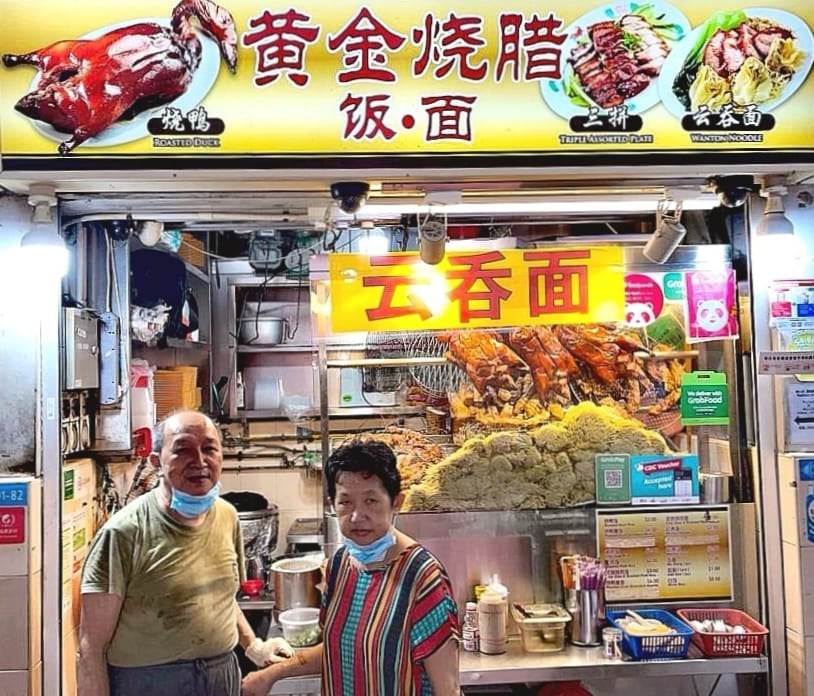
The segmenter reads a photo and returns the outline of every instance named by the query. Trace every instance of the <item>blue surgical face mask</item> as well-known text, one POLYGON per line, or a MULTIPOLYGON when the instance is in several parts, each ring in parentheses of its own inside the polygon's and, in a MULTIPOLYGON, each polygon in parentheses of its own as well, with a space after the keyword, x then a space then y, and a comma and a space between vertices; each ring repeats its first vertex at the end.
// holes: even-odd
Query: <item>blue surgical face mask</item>
POLYGON ((195 518, 207 512, 215 502, 219 496, 220 490, 220 483, 218 483, 205 494, 201 495, 192 495, 179 490, 173 487, 171 495, 170 508, 182 516, 188 518, 195 518))
POLYGON ((389 531, 380 538, 366 545, 360 545, 347 538, 343 538, 343 542, 347 549, 350 556, 362 564, 365 565, 378 562, 383 560, 389 548, 395 544, 395 536, 392 531, 389 531))

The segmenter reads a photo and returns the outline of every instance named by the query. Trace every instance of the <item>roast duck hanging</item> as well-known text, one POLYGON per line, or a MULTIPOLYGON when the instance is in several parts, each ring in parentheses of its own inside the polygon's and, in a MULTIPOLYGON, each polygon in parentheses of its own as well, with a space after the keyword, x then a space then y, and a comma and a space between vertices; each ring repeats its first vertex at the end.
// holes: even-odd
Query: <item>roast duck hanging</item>
POLYGON ((148 21, 138 22, 109 31, 95 38, 58 41, 42 48, 23 54, 6 53, 1 56, 4 66, 31 65, 40 70, 35 88, 16 102, 15 109, 30 118, 45 122, 58 131, 70 135, 58 147, 59 154, 65 155, 89 138, 94 137, 116 122, 133 118, 143 111, 167 104, 184 94, 201 62, 202 45, 191 20, 196 17, 201 30, 217 43, 222 58, 231 72, 235 72, 237 60, 237 35, 233 17, 227 10, 210 0, 183 0, 175 6, 168 26, 148 21))

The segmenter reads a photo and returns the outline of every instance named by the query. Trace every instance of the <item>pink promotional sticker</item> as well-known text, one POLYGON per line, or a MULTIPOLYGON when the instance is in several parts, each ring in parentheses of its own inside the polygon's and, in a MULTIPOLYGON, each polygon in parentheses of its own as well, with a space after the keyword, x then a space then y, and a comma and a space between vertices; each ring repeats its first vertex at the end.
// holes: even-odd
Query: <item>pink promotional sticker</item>
POLYGON ((664 295, 658 282, 648 275, 637 273, 633 273, 625 275, 625 316, 624 323, 631 327, 641 327, 649 325, 659 317, 664 305, 664 295))
POLYGON ((735 301, 736 291, 735 273, 733 269, 710 271, 689 271, 684 274, 685 296, 685 308, 687 331, 687 342, 691 343, 722 338, 737 337, 738 333, 737 310, 735 301))

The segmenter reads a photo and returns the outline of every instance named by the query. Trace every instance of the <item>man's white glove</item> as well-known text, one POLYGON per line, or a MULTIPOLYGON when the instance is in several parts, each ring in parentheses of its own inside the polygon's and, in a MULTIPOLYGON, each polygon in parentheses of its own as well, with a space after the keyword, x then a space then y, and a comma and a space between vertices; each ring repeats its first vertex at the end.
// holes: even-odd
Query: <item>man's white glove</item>
POLYGON ((263 667, 273 663, 278 662, 293 656, 294 651, 287 641, 282 638, 271 638, 264 641, 256 636, 245 650, 246 655, 256 666, 263 667))

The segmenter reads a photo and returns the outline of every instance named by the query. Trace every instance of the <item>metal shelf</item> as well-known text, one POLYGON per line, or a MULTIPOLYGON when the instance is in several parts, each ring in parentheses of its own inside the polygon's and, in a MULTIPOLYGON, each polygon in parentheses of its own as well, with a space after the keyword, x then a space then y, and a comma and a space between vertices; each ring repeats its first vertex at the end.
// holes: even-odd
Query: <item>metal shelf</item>
POLYGON ((329 407, 327 416, 335 418, 359 416, 398 416, 423 415, 425 407, 423 406, 360 406, 338 407, 329 407))
MULTIPOLYGON (((281 407, 277 409, 238 409, 237 414, 237 418, 268 419, 289 419, 281 407)), ((306 411, 299 417, 302 419, 317 419, 321 416, 318 408, 314 408, 306 411)))
POLYGON ((210 344, 206 341, 193 341, 177 338, 167 338, 166 340, 168 348, 187 349, 208 349, 210 344))
POLYGON ((268 595, 260 595, 262 596, 252 598, 246 597, 245 598, 241 597, 237 601, 238 606, 244 611, 255 610, 261 610, 266 611, 274 609, 275 603, 273 599, 268 595))
POLYGON ((300 345, 292 344, 262 345, 247 344, 243 344, 236 347, 237 353, 263 353, 267 352, 280 353, 291 353, 314 352, 313 345, 299 344, 300 345))
POLYGON ((440 356, 436 357, 416 357, 394 358, 369 358, 347 359, 328 359, 325 365, 329 368, 356 367, 361 366, 409 366, 443 364, 447 362, 445 357, 440 356))
POLYGON ((208 284, 211 280, 205 271, 185 261, 185 266, 188 273, 193 276, 202 281, 208 284))
MULTIPOLYGON (((352 417, 397 416, 412 416, 423 415, 425 407, 421 406, 364 406, 332 407, 328 408, 328 416, 333 418, 352 417)), ((282 409, 267 409, 263 410, 249 409, 239 409, 237 413, 237 419, 245 418, 254 419, 288 419, 282 409)), ((317 420, 321 417, 318 407, 306 411, 299 417, 304 420, 317 420)))

